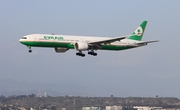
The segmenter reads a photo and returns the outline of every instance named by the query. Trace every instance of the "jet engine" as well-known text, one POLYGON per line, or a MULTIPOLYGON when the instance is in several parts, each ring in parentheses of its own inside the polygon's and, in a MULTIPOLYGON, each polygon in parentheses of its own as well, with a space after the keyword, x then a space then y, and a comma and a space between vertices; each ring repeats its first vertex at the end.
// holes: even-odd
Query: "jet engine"
POLYGON ((75 49, 79 51, 83 51, 88 49, 89 47, 87 43, 83 42, 76 42, 75 45, 75 49))
POLYGON ((67 51, 69 49, 65 48, 62 48, 56 47, 54 48, 55 52, 59 53, 63 53, 67 51))

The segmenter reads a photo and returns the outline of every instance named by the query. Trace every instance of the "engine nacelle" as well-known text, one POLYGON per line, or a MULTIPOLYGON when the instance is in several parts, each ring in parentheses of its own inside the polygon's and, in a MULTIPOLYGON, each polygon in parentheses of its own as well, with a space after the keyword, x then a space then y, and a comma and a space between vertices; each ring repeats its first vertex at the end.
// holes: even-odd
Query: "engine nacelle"
POLYGON ((79 51, 83 51, 88 49, 89 47, 87 43, 83 42, 76 42, 75 45, 75 49, 79 51))
POLYGON ((55 52, 60 53, 66 52, 68 49, 66 48, 62 48, 56 47, 54 48, 55 52))

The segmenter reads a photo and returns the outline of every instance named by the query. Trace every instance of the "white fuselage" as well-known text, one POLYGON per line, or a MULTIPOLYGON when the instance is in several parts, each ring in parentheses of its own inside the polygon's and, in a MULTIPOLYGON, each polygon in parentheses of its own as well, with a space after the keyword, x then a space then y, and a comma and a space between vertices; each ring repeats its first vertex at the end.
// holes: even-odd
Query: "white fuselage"
MULTIPOLYGON (((83 42, 87 43, 92 42, 105 40, 110 39, 112 38, 106 37, 98 37, 84 36, 80 36, 64 35, 57 35, 41 34, 30 34, 32 35, 27 35, 23 37, 23 38, 18 41, 23 42, 51 42, 68 43, 73 44, 77 42, 83 42)), ((135 44, 141 42, 141 41, 134 40, 128 39, 124 39, 120 41, 116 41, 108 44, 107 42, 108 45, 119 46, 135 46, 135 44)))

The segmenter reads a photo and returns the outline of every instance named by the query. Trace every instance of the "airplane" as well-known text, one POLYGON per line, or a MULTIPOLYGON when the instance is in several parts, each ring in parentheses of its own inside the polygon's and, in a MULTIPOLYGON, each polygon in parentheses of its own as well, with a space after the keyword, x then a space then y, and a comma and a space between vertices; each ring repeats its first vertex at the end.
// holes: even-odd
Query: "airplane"
POLYGON ((111 50, 115 51, 129 49, 144 46, 148 44, 149 43, 158 42, 157 40, 151 41, 141 41, 142 38, 146 27, 147 21, 143 21, 131 35, 127 35, 113 38, 105 37, 100 37, 84 36, 64 35, 44 34, 32 34, 24 36, 19 40, 19 42, 25 45, 29 48, 29 53, 31 53, 32 52, 31 47, 45 47, 54 48, 55 52, 59 53, 63 53, 69 50, 70 49, 75 49, 79 52, 76 53, 77 56, 85 57, 85 54, 81 52, 84 51, 88 51, 88 54, 93 56, 97 56, 97 53, 93 51, 98 50, 111 50))

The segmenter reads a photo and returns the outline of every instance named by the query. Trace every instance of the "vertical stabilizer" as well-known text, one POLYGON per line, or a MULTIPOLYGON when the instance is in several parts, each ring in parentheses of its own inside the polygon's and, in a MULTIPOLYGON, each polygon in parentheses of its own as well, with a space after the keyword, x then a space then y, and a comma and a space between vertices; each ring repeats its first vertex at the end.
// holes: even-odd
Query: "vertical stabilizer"
POLYGON ((141 41, 142 38, 146 27, 147 21, 143 21, 140 26, 136 29, 128 39, 136 40, 141 41))

